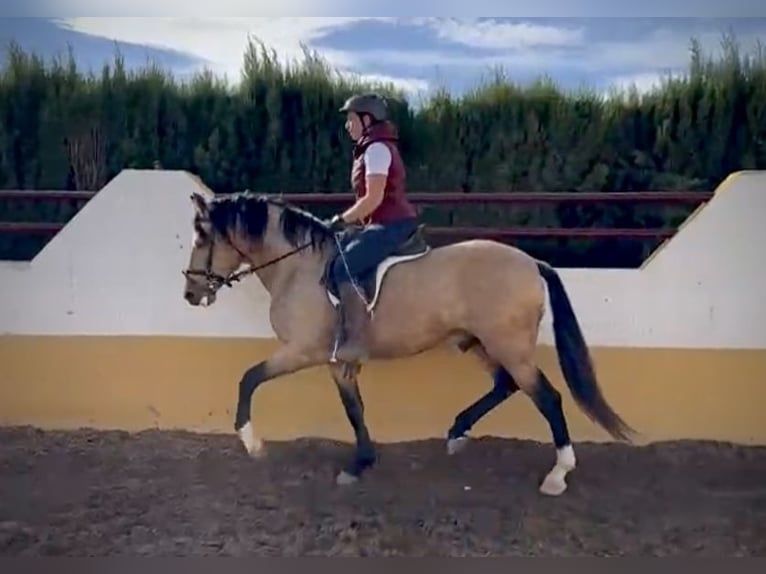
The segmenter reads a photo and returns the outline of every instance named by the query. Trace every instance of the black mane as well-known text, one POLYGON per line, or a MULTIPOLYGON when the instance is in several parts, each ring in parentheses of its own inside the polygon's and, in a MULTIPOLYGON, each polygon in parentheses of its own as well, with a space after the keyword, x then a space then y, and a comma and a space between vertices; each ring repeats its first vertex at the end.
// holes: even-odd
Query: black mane
POLYGON ((313 249, 321 248, 324 244, 332 239, 332 233, 323 221, 309 212, 288 203, 276 197, 245 191, 215 197, 210 203, 210 222, 218 232, 223 234, 239 225, 248 238, 256 241, 261 239, 267 227, 269 218, 268 205, 281 207, 280 223, 282 232, 288 242, 295 247, 301 247, 309 240, 313 249))

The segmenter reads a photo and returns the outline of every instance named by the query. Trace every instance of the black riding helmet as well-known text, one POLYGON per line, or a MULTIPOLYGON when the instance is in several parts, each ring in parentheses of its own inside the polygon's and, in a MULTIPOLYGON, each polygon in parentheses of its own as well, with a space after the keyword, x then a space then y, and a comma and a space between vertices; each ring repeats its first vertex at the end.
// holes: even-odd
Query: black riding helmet
POLYGON ((388 119, 388 107, 386 101, 380 96, 376 94, 358 94, 347 99, 341 108, 339 108, 339 112, 347 112, 352 111, 358 114, 369 114, 377 123, 388 119))

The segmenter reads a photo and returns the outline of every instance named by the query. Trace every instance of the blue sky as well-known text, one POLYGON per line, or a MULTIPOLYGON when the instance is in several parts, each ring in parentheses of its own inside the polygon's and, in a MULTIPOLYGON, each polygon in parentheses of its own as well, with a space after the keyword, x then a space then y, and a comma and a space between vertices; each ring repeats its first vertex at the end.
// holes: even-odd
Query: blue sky
MULTIPOLYGON (((0 42, 13 38, 26 48, 49 55, 71 42, 80 61, 87 66, 96 66, 112 57, 115 39, 131 65, 141 65, 149 55, 182 76, 205 66, 235 82, 249 34, 262 40, 284 59, 300 58, 302 44, 317 52, 344 73, 392 81, 414 96, 442 86, 457 94, 474 85, 495 66, 502 66, 509 77, 524 82, 546 73, 564 87, 590 86, 601 90, 635 83, 641 90, 651 87, 663 73, 684 71, 688 63, 690 37, 696 36, 711 55, 719 51, 722 33, 733 30, 746 50, 759 39, 766 44, 766 18, 655 18, 585 17, 581 18, 479 17, 284 17, 213 17, 201 15, 190 17, 75 17, 64 14, 56 18, 18 20, 0 19, 0 42)), ((178 0, 156 0, 151 6, 180 10, 178 0)), ((299 9, 322 4, 283 0, 280 5, 299 9)), ((56 6, 87 8, 88 1, 62 1, 56 6)), ((242 0, 218 0, 222 12, 236 4, 244 6, 242 0)), ((696 5, 698 15, 706 13, 707 0, 696 5)), ((150 5, 144 0, 134 0, 133 6, 150 5)), ((338 3, 324 2, 334 8, 338 3)))

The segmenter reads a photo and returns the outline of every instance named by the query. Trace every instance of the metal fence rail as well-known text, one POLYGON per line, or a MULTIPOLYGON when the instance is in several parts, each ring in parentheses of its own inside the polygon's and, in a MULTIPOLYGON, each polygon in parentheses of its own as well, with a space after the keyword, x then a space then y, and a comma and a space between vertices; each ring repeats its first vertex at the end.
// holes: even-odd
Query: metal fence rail
MULTIPOLYGON (((564 203, 603 204, 671 204, 698 205, 707 201, 713 197, 713 191, 643 191, 621 192, 520 192, 475 192, 471 193, 449 192, 414 192, 408 196, 413 203, 433 205, 526 204, 560 204, 564 203)), ((598 239, 615 238, 638 239, 665 239, 675 234, 675 229, 661 228, 596 228, 526 227, 452 227, 426 226, 426 233, 432 237, 445 239, 469 237, 503 239, 536 238, 583 238, 598 239)), ((0 190, 0 201, 26 201, 87 202, 99 192, 50 190, 0 190)), ((0 233, 26 235, 46 235, 55 234, 63 228, 66 223, 48 222, 0 222, 0 233)), ((304 206, 348 203, 353 200, 353 195, 345 193, 291 193, 278 196, 286 201, 304 206)))

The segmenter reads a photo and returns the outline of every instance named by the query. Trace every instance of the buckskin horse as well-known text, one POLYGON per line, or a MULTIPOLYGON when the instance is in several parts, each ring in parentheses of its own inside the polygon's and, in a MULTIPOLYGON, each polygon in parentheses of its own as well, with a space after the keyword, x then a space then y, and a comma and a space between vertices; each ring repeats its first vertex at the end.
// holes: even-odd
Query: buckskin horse
MULTIPOLYGON (((400 249, 359 282, 359 290, 372 314, 367 338, 369 359, 391 359, 415 355, 448 341, 478 356, 493 378, 493 389, 459 413, 447 433, 447 454, 454 454, 464 446, 467 433, 480 419, 520 389, 533 401, 551 429, 557 460, 538 488, 545 495, 558 496, 567 489, 566 476, 577 464, 562 406, 561 395, 534 361, 539 328, 545 308, 546 282, 552 310, 554 337, 562 373, 577 405, 615 439, 629 441, 633 432, 602 396, 582 332, 561 279, 552 267, 514 247, 493 241, 475 239, 432 248, 418 230, 400 249)), ((332 360, 337 299, 327 269, 338 254, 336 237, 321 219, 274 196, 246 191, 207 198, 198 193, 192 194, 194 240, 186 275, 184 298, 192 305, 212 305, 221 286, 230 286, 246 274, 255 273, 270 294, 270 321, 281 346, 268 358, 247 369, 240 380, 234 427, 249 455, 262 456, 263 444, 251 426, 251 401, 256 388, 268 380, 327 363, 357 442, 353 459, 337 474, 336 484, 353 484, 376 462, 376 452, 364 419, 364 406, 357 382, 361 364, 347 365, 332 360)))

